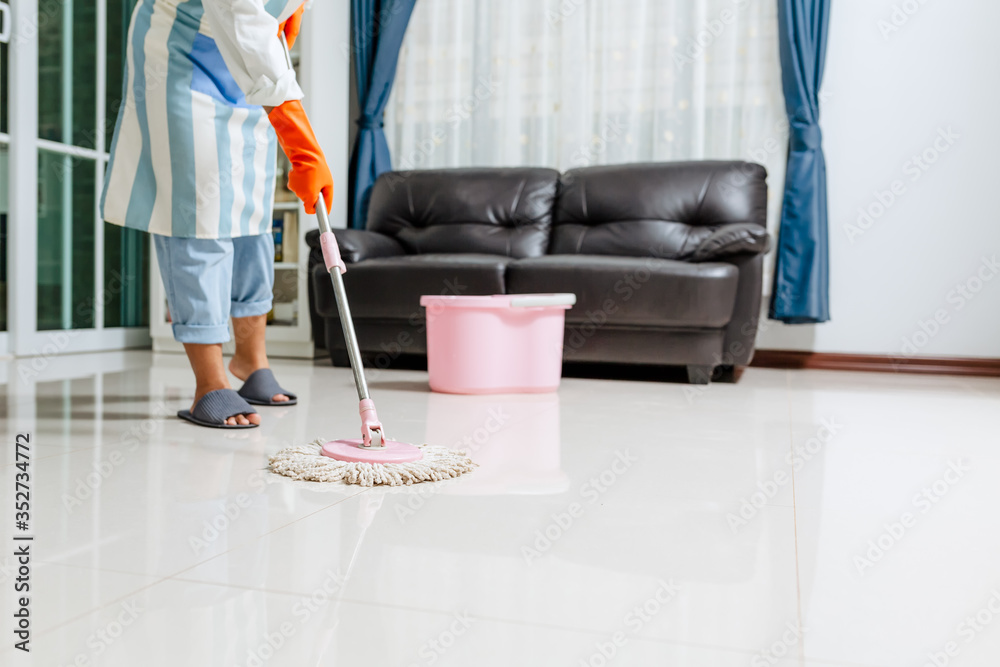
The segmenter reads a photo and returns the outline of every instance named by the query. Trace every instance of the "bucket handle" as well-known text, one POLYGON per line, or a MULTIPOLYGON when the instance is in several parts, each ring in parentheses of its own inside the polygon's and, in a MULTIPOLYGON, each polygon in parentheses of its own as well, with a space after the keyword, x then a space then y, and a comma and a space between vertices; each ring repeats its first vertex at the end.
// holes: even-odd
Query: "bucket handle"
POLYGON ((573 306, 576 302, 576 295, 571 293, 563 293, 559 294, 514 296, 510 299, 510 307, 515 308, 540 307, 565 306, 573 306))

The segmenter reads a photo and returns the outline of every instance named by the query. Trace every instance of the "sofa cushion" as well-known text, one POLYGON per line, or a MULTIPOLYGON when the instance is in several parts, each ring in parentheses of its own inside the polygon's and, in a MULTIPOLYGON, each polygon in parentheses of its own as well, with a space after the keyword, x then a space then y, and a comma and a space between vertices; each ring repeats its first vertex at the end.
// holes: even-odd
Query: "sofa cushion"
POLYGON ((409 253, 486 253, 519 258, 543 256, 547 250, 559 175, 556 170, 541 168, 471 168, 459 169, 388 172, 380 176, 373 187, 368 212, 367 229, 393 237, 403 245, 409 253))
POLYGON ((764 227, 766 220, 766 170, 754 163, 700 161, 690 162, 637 164, 589 167, 568 171, 561 177, 550 254, 591 254, 645 257, 650 256, 667 259, 691 259, 698 247, 718 227, 732 223, 752 223, 764 227))
POLYGON ((553 255, 548 257, 517 260, 507 267, 507 293, 568 292, 577 294, 576 304, 567 314, 567 323, 589 323, 599 325, 606 320, 609 324, 696 328, 720 328, 729 323, 734 308, 739 272, 731 263, 691 263, 653 258, 565 255, 553 255))
POLYGON ((767 252, 770 246, 770 238, 765 228, 752 223, 734 223, 719 227, 701 243, 692 255, 692 261, 701 262, 742 254, 759 254, 767 252))
MULTIPOLYGON (((419 303, 420 296, 427 294, 478 295, 501 294, 505 291, 504 283, 505 269, 511 259, 495 255, 464 254, 460 255, 432 254, 372 259, 350 266, 348 271, 343 275, 353 318, 412 319, 423 320, 423 310, 419 303)), ((339 317, 329 276, 323 264, 313 267, 313 278, 316 291, 317 313, 326 318, 339 317)))

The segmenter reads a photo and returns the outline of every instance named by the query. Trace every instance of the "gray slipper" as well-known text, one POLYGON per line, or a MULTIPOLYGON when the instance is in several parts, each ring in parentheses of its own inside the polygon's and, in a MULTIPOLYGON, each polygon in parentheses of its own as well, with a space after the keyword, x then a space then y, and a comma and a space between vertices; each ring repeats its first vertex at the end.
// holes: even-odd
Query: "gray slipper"
POLYGON ((261 368, 251 374, 244 383, 238 394, 249 403, 256 405, 283 406, 295 405, 297 401, 297 396, 279 386, 270 368, 261 368), (289 401, 279 402, 272 401, 272 397, 277 394, 283 394, 289 397, 289 401))
POLYGON ((225 424, 225 420, 236 415, 256 414, 256 412, 237 392, 231 389, 219 389, 207 393, 199 400, 192 410, 182 410, 176 414, 180 418, 201 426, 228 429, 237 429, 256 428, 258 424, 236 425, 225 424))

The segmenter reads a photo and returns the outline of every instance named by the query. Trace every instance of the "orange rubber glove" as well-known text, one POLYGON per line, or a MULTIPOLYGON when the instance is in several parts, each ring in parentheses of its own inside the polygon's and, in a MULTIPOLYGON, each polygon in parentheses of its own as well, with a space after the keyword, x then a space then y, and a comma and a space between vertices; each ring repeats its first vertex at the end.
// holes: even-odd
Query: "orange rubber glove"
POLYGON ((279 23, 279 34, 283 32, 289 49, 294 45, 300 30, 303 14, 305 7, 303 3, 286 21, 279 23))
POLYGON ((269 111, 269 119, 277 135, 278 141, 291 164, 291 170, 288 177, 288 188, 302 200, 307 213, 314 214, 316 203, 321 192, 325 199, 328 213, 332 210, 333 188, 333 178, 322 150, 319 145, 307 116, 300 102, 292 99, 269 111))

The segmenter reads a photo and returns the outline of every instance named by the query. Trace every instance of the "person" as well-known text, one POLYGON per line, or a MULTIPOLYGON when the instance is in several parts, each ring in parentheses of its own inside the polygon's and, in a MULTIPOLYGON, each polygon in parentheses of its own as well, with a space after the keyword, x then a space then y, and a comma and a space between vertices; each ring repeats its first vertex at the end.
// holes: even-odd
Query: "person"
POLYGON ((266 316, 272 305, 274 247, 270 226, 275 183, 276 152, 279 142, 291 164, 288 187, 302 200, 307 213, 313 213, 321 193, 330 212, 334 180, 301 103, 303 95, 281 46, 279 30, 292 46, 302 23, 303 0, 139 0, 130 19, 122 101, 116 123, 101 201, 102 216, 108 222, 152 233, 175 339, 183 344, 196 380, 193 406, 177 415, 199 425, 226 428, 252 428, 261 422, 254 405, 294 405, 297 397, 279 385, 269 367, 265 346, 266 316), (228 317, 232 316, 235 351, 227 369, 244 383, 238 392, 231 388, 223 361, 222 343, 229 341, 228 317))

